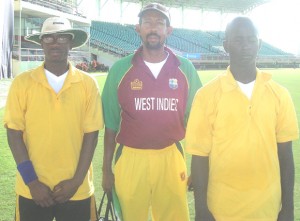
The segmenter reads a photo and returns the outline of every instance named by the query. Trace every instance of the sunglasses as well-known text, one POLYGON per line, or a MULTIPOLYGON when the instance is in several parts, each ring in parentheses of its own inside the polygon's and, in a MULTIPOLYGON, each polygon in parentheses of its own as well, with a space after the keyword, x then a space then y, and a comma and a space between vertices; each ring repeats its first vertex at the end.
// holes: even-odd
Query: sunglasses
POLYGON ((50 44, 55 42, 58 43, 63 44, 69 42, 73 37, 72 35, 68 34, 62 34, 58 35, 46 35, 42 36, 41 40, 42 40, 43 43, 50 44))

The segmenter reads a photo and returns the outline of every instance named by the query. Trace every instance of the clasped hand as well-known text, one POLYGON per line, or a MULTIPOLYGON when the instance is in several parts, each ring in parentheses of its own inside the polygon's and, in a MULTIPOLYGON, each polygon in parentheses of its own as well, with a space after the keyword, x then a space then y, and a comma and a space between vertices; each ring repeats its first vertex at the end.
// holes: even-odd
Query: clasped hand
POLYGON ((75 184, 72 179, 68 180, 65 180, 56 185, 53 189, 53 191, 46 185, 38 180, 33 181, 27 185, 29 188, 33 199, 36 204, 42 207, 49 207, 54 205, 58 203, 64 203, 68 201, 76 192, 79 186, 75 184))

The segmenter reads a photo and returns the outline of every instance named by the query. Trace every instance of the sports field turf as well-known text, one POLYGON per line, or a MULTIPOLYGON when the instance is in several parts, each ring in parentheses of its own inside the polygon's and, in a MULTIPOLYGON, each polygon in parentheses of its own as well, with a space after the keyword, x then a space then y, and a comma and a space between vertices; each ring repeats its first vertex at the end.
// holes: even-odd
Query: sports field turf
MULTIPOLYGON (((14 217, 14 209, 15 199, 14 186, 16 166, 6 141, 6 132, 2 125, 0 128, 0 198, 0 221, 13 221, 14 217)), ((267 71, 272 73, 275 80, 285 86, 290 91, 296 108, 298 118, 300 122, 300 69, 274 69, 267 71)), ((295 189, 295 221, 300 221, 300 148, 300 141, 296 140, 293 145, 296 174, 295 189)), ((93 161, 94 167, 96 195, 98 202, 102 193, 101 182, 101 168, 103 148, 103 132, 101 132, 99 136, 99 140, 93 161)), ((223 72, 221 71, 200 71, 200 75, 201 79, 204 84, 208 81, 216 76, 216 74, 223 72)), ((191 221, 194 221, 194 205, 192 193, 189 193, 189 202, 191 221)), ((102 92, 105 79, 105 76, 97 76, 96 78, 99 84, 99 87, 102 92)), ((3 107, 0 111, 0 118, 2 123, 4 109, 3 111, 3 107)), ((190 156, 187 156, 188 168, 190 163, 190 156)))

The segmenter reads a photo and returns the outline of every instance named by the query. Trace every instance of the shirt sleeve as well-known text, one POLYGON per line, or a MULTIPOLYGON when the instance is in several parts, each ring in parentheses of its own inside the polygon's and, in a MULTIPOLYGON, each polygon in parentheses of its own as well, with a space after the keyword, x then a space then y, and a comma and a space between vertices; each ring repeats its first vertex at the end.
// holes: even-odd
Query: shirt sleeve
POLYGON ((201 82, 197 71, 191 61, 185 58, 178 56, 177 58, 179 59, 181 63, 179 68, 183 73, 186 76, 188 85, 188 95, 186 103, 185 115, 184 117, 185 123, 184 121, 185 125, 186 126, 190 113, 192 103, 195 95, 198 89, 202 87, 202 83, 201 82))
POLYGON ((103 128, 104 124, 103 120, 102 105, 99 89, 98 89, 96 81, 94 78, 92 78, 89 85, 88 90, 89 90, 87 99, 86 108, 86 114, 84 120, 84 132, 87 133, 99 130, 103 128))
POLYGON ((211 109, 212 110, 208 103, 208 101, 202 90, 203 89, 199 89, 194 99, 191 110, 190 116, 188 121, 186 135, 185 139, 186 145, 186 151, 192 155, 207 156, 210 154, 212 143, 212 124, 210 115, 211 109))
POLYGON ((189 81, 189 92, 188 97, 186 110, 185 115, 185 120, 187 123, 189 116, 190 112, 192 103, 195 95, 197 91, 201 86, 202 88, 202 84, 201 82, 198 74, 192 63, 190 63, 190 67, 189 72, 191 73, 189 81))
POLYGON ((294 105, 291 97, 288 91, 284 87, 282 95, 280 98, 279 105, 279 109, 277 114, 277 118, 276 133, 277 143, 287 142, 290 141, 295 140, 299 138, 299 131, 296 113, 294 105))
POLYGON ((105 126, 115 131, 119 131, 120 117, 120 113, 121 111, 118 99, 118 83, 115 76, 115 67, 113 66, 109 72, 109 73, 106 80, 102 94, 102 98, 103 110, 105 126))
POLYGON ((26 83, 21 84, 20 79, 18 76, 17 78, 15 78, 10 87, 6 103, 4 117, 4 127, 16 130, 24 131, 25 125, 25 120, 26 106, 25 102, 26 98, 26 92, 23 88, 26 83))

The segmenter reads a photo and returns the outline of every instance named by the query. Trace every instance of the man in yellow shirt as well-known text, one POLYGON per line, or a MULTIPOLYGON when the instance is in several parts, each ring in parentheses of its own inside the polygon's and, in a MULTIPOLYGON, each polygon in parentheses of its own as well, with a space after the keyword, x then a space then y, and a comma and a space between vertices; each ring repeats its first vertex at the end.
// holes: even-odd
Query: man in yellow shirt
POLYGON ((245 17, 237 17, 226 27, 224 46, 230 57, 230 65, 225 74, 218 77, 199 90, 196 95, 193 103, 187 128, 186 141, 186 151, 192 155, 192 180, 194 189, 196 221, 294 221, 293 208, 294 166, 292 148, 292 141, 298 138, 299 133, 296 115, 292 100, 287 90, 272 80, 271 75, 263 72, 256 68, 256 59, 261 43, 257 30, 251 20, 245 17))
POLYGON ((14 79, 10 89, 7 101, 4 119, 4 125, 7 129, 8 142, 18 168, 16 187, 17 200, 16 207, 16 221, 52 221, 55 217, 57 221, 83 221, 96 220, 92 166, 91 162, 98 139, 98 132, 103 126, 101 99, 95 80, 83 72, 72 66, 68 60, 68 53, 73 48, 79 47, 87 42, 88 34, 84 31, 71 28, 70 22, 66 19, 58 17, 52 17, 44 21, 41 33, 30 35, 25 38, 35 43, 40 44, 44 51, 46 61, 40 66, 21 74, 14 79))

